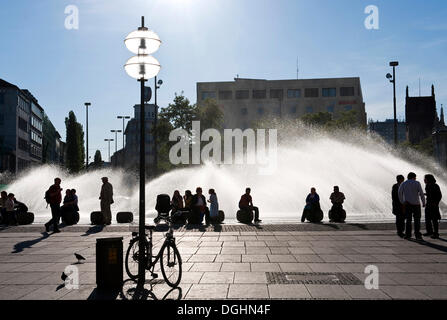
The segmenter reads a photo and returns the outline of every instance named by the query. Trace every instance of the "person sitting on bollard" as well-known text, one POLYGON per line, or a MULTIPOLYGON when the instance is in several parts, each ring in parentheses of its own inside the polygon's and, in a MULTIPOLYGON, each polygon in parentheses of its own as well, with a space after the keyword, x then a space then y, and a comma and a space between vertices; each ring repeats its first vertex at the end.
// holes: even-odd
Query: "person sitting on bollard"
POLYGON ((251 193, 251 189, 247 187, 246 190, 245 194, 242 195, 240 200, 239 203, 239 209, 243 211, 248 213, 253 211, 254 215, 254 223, 263 221, 259 219, 259 211, 258 207, 253 206, 253 203, 252 198, 250 194, 251 193))
POLYGON ((7 192, 5 191, 1 191, 0 204, 0 210, 1 220, 2 224, 7 224, 7 215, 6 206, 6 202, 8 199, 7 192))
POLYGON ((73 198, 73 203, 74 209, 77 213, 79 211, 78 202, 78 197, 76 193, 76 189, 71 189, 72 196, 73 198))
POLYGON ((338 186, 334 186, 334 192, 331 194, 330 199, 332 203, 333 204, 331 209, 329 212, 329 216, 330 222, 344 222, 346 218, 346 213, 343 208, 343 204, 345 199, 345 195, 341 192, 340 193, 339 188, 338 186))
POLYGON ((317 195, 316 190, 313 186, 310 193, 306 198, 306 205, 303 211, 302 217, 301 218, 301 222, 305 222, 306 219, 311 222, 321 222, 321 221, 323 217, 322 212, 320 206, 320 198, 318 194, 317 195))
POLYGON ((187 211, 191 211, 192 204, 192 200, 193 196, 191 191, 186 189, 185 194, 183 197, 184 201, 184 210, 187 211))
POLYGON ((219 206, 218 202, 217 195, 214 189, 209 189, 209 191, 210 197, 208 201, 210 204, 210 210, 209 208, 210 214, 210 220, 215 223, 216 222, 218 222, 218 218, 219 206))
POLYGON ((172 209, 171 211, 171 215, 176 212, 178 211, 182 211, 184 207, 183 203, 183 199, 178 190, 175 190, 171 200, 172 209))
POLYGON ((72 191, 73 190, 67 189, 63 201, 63 203, 60 209, 61 213, 61 216, 65 216, 63 215, 68 214, 76 212, 76 203, 75 198, 72 191))
POLYGON ((207 207, 206 200, 205 196, 202 193, 202 188, 198 187, 196 190, 196 194, 193 196, 192 201, 192 213, 191 215, 193 223, 196 223, 201 224, 203 220, 204 216, 205 217, 205 221, 208 226, 209 222, 209 211, 207 207))
POLYGON ((9 225, 17 225, 16 213, 14 209, 15 209, 14 194, 10 193, 9 192, 6 202, 5 206, 6 208, 6 218, 7 216, 6 223, 9 225))

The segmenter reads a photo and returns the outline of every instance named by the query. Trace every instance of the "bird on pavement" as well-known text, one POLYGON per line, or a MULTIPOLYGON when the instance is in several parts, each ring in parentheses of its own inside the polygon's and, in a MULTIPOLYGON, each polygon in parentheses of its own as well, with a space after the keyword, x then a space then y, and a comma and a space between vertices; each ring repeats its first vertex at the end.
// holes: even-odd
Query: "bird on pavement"
POLYGON ((86 260, 82 255, 75 253, 74 254, 75 256, 78 261, 77 263, 81 263, 82 260, 86 260))

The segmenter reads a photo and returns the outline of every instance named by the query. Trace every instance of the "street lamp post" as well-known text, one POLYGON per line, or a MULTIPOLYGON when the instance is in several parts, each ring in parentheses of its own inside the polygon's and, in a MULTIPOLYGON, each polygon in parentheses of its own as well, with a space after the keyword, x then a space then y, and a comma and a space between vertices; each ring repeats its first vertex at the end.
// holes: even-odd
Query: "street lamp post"
POLYGON ((118 119, 122 119, 123 121, 123 127, 122 131, 123 139, 123 150, 125 146, 125 141, 124 137, 125 133, 125 119, 129 119, 132 117, 128 116, 117 116, 118 119))
POLYGON ((84 102, 86 109, 86 171, 88 171, 89 155, 88 135, 88 107, 91 106, 91 103, 87 102, 85 104, 84 102))
POLYGON ((112 133, 115 133, 115 154, 117 151, 117 133, 123 132, 120 130, 111 130, 112 133))
POLYGON ((114 141, 114 139, 104 139, 104 141, 108 142, 108 156, 109 162, 111 162, 110 155, 110 142, 114 141))
POLYGON ((399 65, 399 62, 395 61, 393 61, 388 64, 392 67, 393 67, 393 73, 392 75, 388 73, 386 76, 393 85, 393 98, 394 118, 394 143, 396 147, 398 143, 397 128, 397 120, 396 101, 396 82, 395 67, 399 65))
MULTIPOLYGON (((158 116, 158 112, 157 95, 157 91, 161 86, 164 83, 161 79, 157 81, 157 77, 155 75, 154 82, 155 94, 154 94, 155 114, 154 124, 154 128, 156 128, 157 124, 158 116)), ((157 138, 154 130, 154 171, 156 175, 158 171, 158 155, 157 138)))
POLYGON ((149 101, 150 97, 145 98, 144 92, 145 90, 144 82, 156 76, 159 72, 161 67, 158 61, 153 57, 149 55, 158 50, 161 43, 160 39, 156 33, 144 26, 144 16, 141 19, 141 27, 129 34, 124 41, 127 48, 133 53, 137 55, 129 59, 126 63, 124 67, 127 74, 140 82, 141 97, 140 112, 140 158, 139 169, 140 173, 139 220, 139 253, 138 257, 139 261, 138 268, 138 288, 143 289, 145 282, 145 261, 143 252, 145 252, 144 233, 145 235, 145 111, 145 101, 149 101))

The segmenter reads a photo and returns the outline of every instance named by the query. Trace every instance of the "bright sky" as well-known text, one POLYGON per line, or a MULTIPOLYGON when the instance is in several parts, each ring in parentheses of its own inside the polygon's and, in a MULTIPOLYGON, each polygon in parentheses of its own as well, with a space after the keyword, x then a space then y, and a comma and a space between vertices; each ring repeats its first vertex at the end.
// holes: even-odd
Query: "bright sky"
MULTIPOLYGON (((299 56, 299 78, 349 77, 360 76, 368 118, 381 120, 392 117, 392 86, 384 76, 392 70, 387 64, 392 60, 398 60, 397 83, 398 116, 404 118, 405 86, 410 85, 410 95, 419 95, 419 77, 421 82, 422 95, 429 95, 431 83, 435 85, 438 107, 447 103, 447 60, 445 56, 447 49, 447 2, 440 0, 409 1, 405 0, 124 0, 1 0, 0 13, 0 78, 32 91, 60 133, 65 138, 64 118, 70 110, 74 110, 80 122, 85 124, 85 101, 92 102, 89 120, 90 155, 98 148, 107 157, 107 146, 103 138, 114 138, 109 129, 120 129, 123 123, 115 117, 119 114, 133 115, 133 105, 139 102, 139 84, 125 73, 123 65, 133 54, 125 48, 123 40, 127 34, 138 27, 143 14, 146 18, 146 25, 160 36, 163 43, 154 55, 162 65, 159 77, 164 83, 159 91, 159 106, 164 107, 174 98, 174 94, 183 91, 192 102, 196 101, 196 81, 230 81, 237 75, 241 77, 271 79, 296 79, 296 61, 299 56), (379 30, 369 30, 364 27, 365 9, 369 5, 376 5, 379 10, 379 30), (79 30, 67 30, 64 25, 67 16, 64 12, 67 5, 75 5, 79 10, 79 30)), ((118 147, 123 141, 118 137, 118 147)))

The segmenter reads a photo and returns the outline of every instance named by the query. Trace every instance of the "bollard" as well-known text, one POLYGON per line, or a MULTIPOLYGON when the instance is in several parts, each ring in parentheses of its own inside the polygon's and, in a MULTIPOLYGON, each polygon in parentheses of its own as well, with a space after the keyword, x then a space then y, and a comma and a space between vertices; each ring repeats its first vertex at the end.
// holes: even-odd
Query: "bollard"
POLYGON ((96 246, 96 283, 98 289, 121 289, 123 284, 123 237, 118 237, 116 238, 107 238, 97 239, 96 246))

